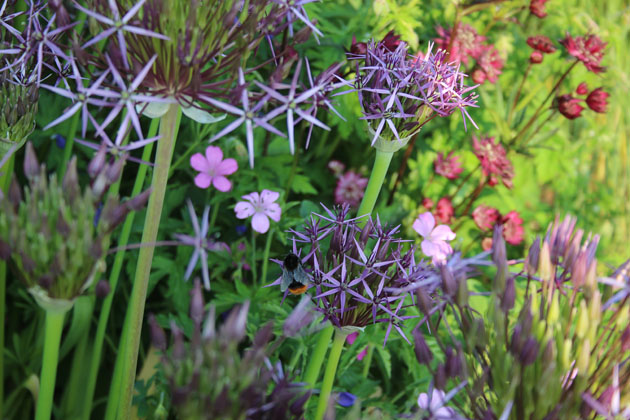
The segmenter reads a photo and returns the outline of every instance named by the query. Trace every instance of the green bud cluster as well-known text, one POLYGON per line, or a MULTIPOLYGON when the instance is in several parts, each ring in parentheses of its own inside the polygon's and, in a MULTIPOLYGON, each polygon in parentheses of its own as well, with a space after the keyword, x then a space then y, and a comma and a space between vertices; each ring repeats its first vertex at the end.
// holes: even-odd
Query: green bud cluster
POLYGON ((37 111, 38 91, 34 84, 24 85, 8 79, 8 72, 2 72, 0 77, 0 159, 12 149, 15 150, 23 146, 29 136, 34 129, 35 125, 35 116, 37 111))
POLYGON ((7 197, 0 199, 0 258, 10 261, 11 266, 40 305, 47 310, 62 309, 70 307, 76 297, 86 292, 105 267, 104 259, 109 245, 109 237, 112 231, 124 218, 128 212, 141 206, 147 199, 146 193, 121 204, 118 197, 112 194, 107 197, 99 214, 99 205, 107 189, 119 177, 121 165, 117 162, 106 164, 102 158, 106 149, 101 149, 90 164, 92 171, 92 184, 82 189, 78 178, 76 158, 72 159, 61 183, 55 175, 47 176, 45 166, 38 163, 32 145, 28 142, 24 165, 24 172, 30 184, 21 191, 15 180, 7 197))

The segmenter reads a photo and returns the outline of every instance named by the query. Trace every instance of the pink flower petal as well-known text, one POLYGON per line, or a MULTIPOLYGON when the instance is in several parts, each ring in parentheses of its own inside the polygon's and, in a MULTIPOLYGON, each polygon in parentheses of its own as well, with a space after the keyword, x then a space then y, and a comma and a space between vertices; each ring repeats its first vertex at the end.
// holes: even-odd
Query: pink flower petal
POLYGON ((205 189, 209 187, 212 181, 212 177, 205 173, 199 173, 195 178, 194 182, 196 186, 200 188, 205 189))
POLYGON ((429 212, 426 212, 419 215, 417 219, 414 222, 412 226, 414 230, 424 238, 429 238, 430 235, 435 225, 435 220, 433 215, 429 212))
POLYGON ((281 208, 279 204, 275 203, 271 203, 271 204, 266 206, 265 209, 265 214, 272 219, 277 222, 280 221, 281 215, 281 208))
POLYGON ((418 402, 417 400, 418 405, 421 409, 426 410, 429 408, 429 401, 428 394, 424 393, 421 393, 418 398, 418 402))
POLYGON ((268 231, 270 223, 268 217, 263 213, 256 213, 252 218, 252 228, 257 232, 261 233, 265 233, 268 231))
POLYGON ((445 225, 439 225, 431 232, 430 236, 432 241, 449 241, 455 239, 456 235, 450 228, 449 226, 445 225))
POLYGON ((238 165, 235 159, 231 158, 228 158, 221 162, 218 166, 215 172, 219 175, 228 175, 232 174, 238 169, 238 165))
POLYGON ((232 184, 231 183, 226 177, 222 176, 215 176, 213 179, 213 186, 218 190, 222 192, 226 192, 230 190, 232 188, 232 184))
POLYGON ((198 153, 195 154, 190 157, 190 163, 193 168, 198 171, 203 172, 207 172, 209 168, 208 163, 206 159, 202 154, 198 153))
POLYGON ((421 246, 422 251, 426 256, 431 257, 441 254, 440 248, 435 244, 429 240, 426 240, 422 241, 421 246))
POLYGON ((235 210, 236 216, 237 218, 242 219, 246 218, 253 215, 255 213, 255 209, 253 205, 252 204, 248 202, 243 201, 237 203, 234 210, 235 210))
POLYGON ((355 341, 358 336, 358 331, 353 333, 349 334, 346 338, 347 343, 348 341, 348 344, 352 345, 355 341))
POLYGON ((357 358, 360 362, 366 355, 368 350, 368 346, 366 346, 357 356, 357 358))
POLYGON ((276 201, 279 197, 279 193, 274 191, 268 190, 264 189, 266 190, 262 190, 261 197, 263 204, 270 204, 276 201))
POLYGON ((221 149, 216 146, 208 146, 206 150, 206 157, 208 164, 210 168, 215 170, 223 160, 223 153, 221 149))

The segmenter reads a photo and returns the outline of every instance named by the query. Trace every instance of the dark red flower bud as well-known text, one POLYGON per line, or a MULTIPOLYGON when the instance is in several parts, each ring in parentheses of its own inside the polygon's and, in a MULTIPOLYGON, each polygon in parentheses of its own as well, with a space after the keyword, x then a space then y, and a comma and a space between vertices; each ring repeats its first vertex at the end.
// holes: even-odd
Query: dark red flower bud
POLYGON ((533 51, 530 55, 529 61, 533 64, 538 64, 542 63, 543 59, 543 53, 542 53, 539 51, 533 51))
POLYGON ((356 36, 353 36, 352 43, 352 44, 350 48, 350 52, 353 54, 359 55, 363 55, 366 53, 367 49, 367 44, 364 42, 357 43, 356 40, 356 36))
POLYGON ((536 36, 532 36, 527 39, 527 44, 532 48, 542 53, 552 53, 556 51, 556 47, 554 46, 552 41, 546 36, 542 35, 538 35, 536 36))
POLYGON ((556 101, 557 101, 557 108, 560 113, 568 119, 572 120, 577 118, 581 116, 581 112, 585 109, 580 104, 580 100, 571 96, 570 94, 566 94, 558 97, 556 101))
POLYGON ((102 299, 108 296, 111 290, 111 288, 109 284, 106 280, 102 279, 96 284, 95 289, 95 293, 96 297, 102 299))
POLYGON ((382 41, 383 46, 390 51, 394 51, 397 48, 401 41, 400 40, 400 36, 395 34, 393 29, 391 31, 386 34, 382 41))
POLYGON ((608 104, 607 99, 609 97, 609 93, 605 92, 602 88, 597 88, 590 93, 586 98, 586 102, 589 108, 594 111, 600 113, 605 113, 608 104))
POLYGON ((584 95, 588 94, 588 87, 586 83, 585 82, 581 82, 576 89, 576 94, 580 95, 584 95))
POLYGON ((541 19, 546 17, 547 15, 545 8, 545 3, 549 0, 531 0, 530 3, 529 10, 530 8, 530 13, 541 19))

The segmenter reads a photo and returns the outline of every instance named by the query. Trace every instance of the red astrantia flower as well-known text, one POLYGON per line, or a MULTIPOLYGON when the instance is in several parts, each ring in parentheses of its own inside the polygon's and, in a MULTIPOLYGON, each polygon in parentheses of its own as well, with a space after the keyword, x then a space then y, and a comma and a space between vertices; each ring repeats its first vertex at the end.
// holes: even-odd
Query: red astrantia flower
POLYGON ((500 57, 497 50, 491 45, 483 45, 481 53, 477 59, 477 65, 485 74, 485 79, 494 84, 497 80, 499 75, 504 65, 503 61, 500 57))
POLYGON ((484 205, 480 205, 473 211, 472 216, 475 223, 482 231, 486 231, 492 229, 497 222, 501 219, 501 215, 497 209, 484 205))
POLYGON ((568 119, 572 120, 577 118, 581 116, 581 113, 584 109, 584 107, 580 105, 581 100, 573 97, 569 94, 558 96, 557 101, 557 108, 560 113, 568 119))
POLYGON ((560 42, 567 50, 569 54, 575 57, 583 63, 588 70, 594 73, 599 73, 605 71, 605 68, 600 65, 604 55, 604 49, 607 44, 595 35, 589 35, 585 37, 572 37, 567 33, 566 37, 562 40, 560 42))
POLYGON ((508 188, 513 188, 512 179, 514 175, 512 163, 506 156, 506 152, 498 140, 495 144, 494 137, 484 136, 478 139, 476 136, 473 136, 473 150, 481 164, 483 175, 490 177, 488 183, 492 186, 498 184, 499 180, 508 188))
POLYGON ((547 54, 552 53, 556 51, 556 47, 554 46, 552 41, 546 36, 542 35, 538 35, 536 36, 532 36, 527 39, 527 44, 533 49, 547 54))
POLYGON ((608 104, 607 99, 609 97, 609 93, 605 92, 601 87, 592 91, 586 98, 586 102, 589 108, 594 111, 600 113, 605 113, 608 104))
POLYGON ((502 233, 505 240, 509 243, 513 245, 518 245, 523 241, 524 231, 522 224, 523 224, 523 220, 519 216, 518 212, 514 211, 511 211, 504 216, 502 221, 503 227, 502 233))
POLYGON ((549 0, 531 0, 530 3, 529 10, 530 8, 530 13, 541 19, 546 17, 547 15, 545 8, 545 3, 549 0))
POLYGON ((476 30, 471 25, 465 24, 461 24, 457 26, 455 37, 451 43, 451 37, 452 29, 438 26, 436 30, 440 38, 434 39, 438 48, 449 51, 449 56, 450 60, 458 63, 460 62, 465 65, 469 65, 469 58, 477 59, 482 54, 482 44, 486 38, 478 34, 476 30))
POLYGON ((435 210, 435 216, 436 220, 440 222, 440 223, 449 224, 454 214, 454 210, 451 200, 443 196, 437 203, 435 210))
POLYGON ((422 201, 422 206, 428 210, 430 210, 432 207, 433 209, 434 201, 429 198, 424 198, 422 201))
POLYGON ((364 195, 364 191, 368 183, 368 179, 361 176, 353 171, 349 171, 339 177, 335 191, 335 204, 348 204, 352 207, 358 207, 359 204, 364 195))
POLYGON ((434 163, 434 169, 436 174, 443 176, 449 179, 456 179, 463 170, 461 163, 458 156, 452 156, 454 152, 450 152, 447 156, 444 156, 443 153, 439 153, 434 163))
POLYGON ((588 93, 588 87, 586 83, 585 82, 581 82, 576 89, 576 94, 581 95, 587 95, 588 93))

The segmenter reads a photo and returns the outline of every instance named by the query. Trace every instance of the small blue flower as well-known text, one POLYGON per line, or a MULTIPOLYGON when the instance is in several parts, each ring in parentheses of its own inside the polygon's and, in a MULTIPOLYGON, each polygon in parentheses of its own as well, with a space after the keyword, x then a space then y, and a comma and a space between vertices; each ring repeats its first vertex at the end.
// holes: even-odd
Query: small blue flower
POLYGON ((51 138, 55 140, 57 147, 59 147, 60 149, 64 149, 66 144, 66 140, 65 137, 60 134, 54 134, 51 138))
POLYGON ((348 392, 340 392, 338 398, 338 404, 344 407, 349 407, 353 406, 357 398, 358 397, 348 392))
POLYGON ((100 218, 103 208, 103 203, 100 203, 97 208, 94 215, 94 222, 93 220, 94 227, 97 227, 99 222, 100 218))
POLYGON ((236 227, 236 231, 238 235, 242 236, 243 235, 247 232, 247 225, 237 225, 236 227))

